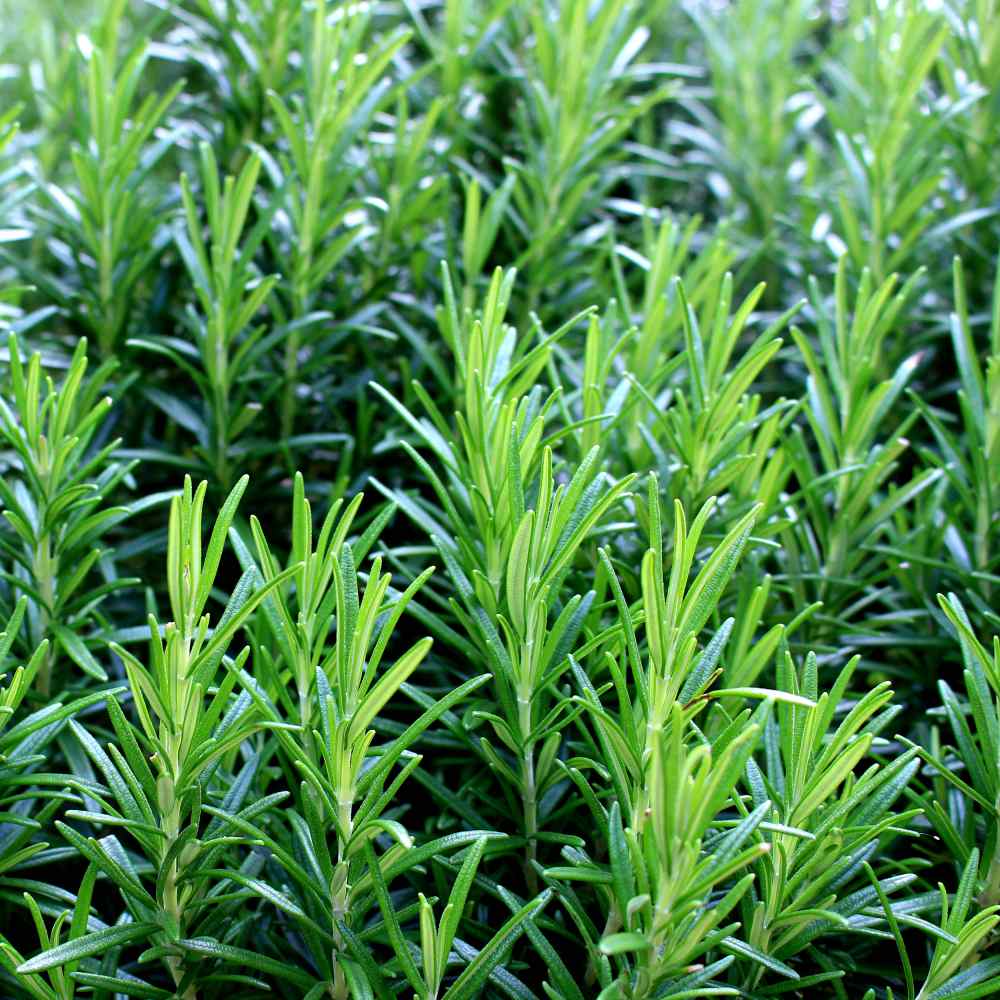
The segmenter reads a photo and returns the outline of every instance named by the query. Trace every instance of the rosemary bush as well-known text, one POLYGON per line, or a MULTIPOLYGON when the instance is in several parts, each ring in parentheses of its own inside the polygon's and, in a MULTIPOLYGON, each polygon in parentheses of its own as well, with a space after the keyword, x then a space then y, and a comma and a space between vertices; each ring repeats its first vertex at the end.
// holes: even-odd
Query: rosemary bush
POLYGON ((8 2, 0 37, 0 996, 23 1000, 178 998, 621 1000, 697 997, 971 1000, 1000 995, 1000 606, 1000 10, 994 0, 781 3, 759 0, 141 0, 68 4, 8 2))

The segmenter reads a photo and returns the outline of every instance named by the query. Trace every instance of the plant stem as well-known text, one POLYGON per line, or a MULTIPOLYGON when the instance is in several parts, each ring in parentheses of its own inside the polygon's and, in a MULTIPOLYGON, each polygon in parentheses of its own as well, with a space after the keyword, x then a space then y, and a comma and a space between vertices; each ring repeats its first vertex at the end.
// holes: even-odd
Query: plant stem
POLYGON ((282 398, 280 431, 282 440, 289 438, 293 431, 296 406, 295 394, 297 387, 298 357, 299 351, 299 336, 297 330, 293 330, 288 335, 285 346, 285 388, 282 398))
MULTIPOLYGON (((181 823, 181 804, 177 796, 174 781, 168 774, 162 774, 160 786, 160 806, 166 810, 163 819, 164 840, 162 857, 167 857, 180 835, 181 823)), ((170 862, 164 881, 162 905, 164 912, 169 918, 172 927, 180 937, 184 937, 183 907, 178 889, 180 871, 177 858, 170 862)), ((175 986, 179 988, 184 976, 183 959, 174 954, 165 959, 175 986)), ((197 1000, 197 991, 192 983, 179 994, 184 1000, 197 1000)), ((171 762, 173 773, 177 773, 179 762, 175 760, 171 762)))
POLYGON ((531 730, 531 697, 529 692, 518 691, 519 728, 526 741, 522 748, 521 769, 521 787, 525 842, 525 878, 531 894, 538 892, 538 881, 534 865, 537 859, 537 844, 538 822, 537 793, 535 774, 534 743, 529 741, 531 730))
POLYGON ((99 275, 99 289, 101 312, 99 317, 95 317, 95 321, 99 323, 98 345, 101 356, 106 359, 113 354, 117 332, 114 320, 115 306, 115 293, 113 276, 114 264, 112 244, 112 228, 110 219, 104 218, 101 228, 99 275))
MULTIPOLYGON (((977 899, 980 908, 985 909, 1000 903, 1000 840, 997 841, 990 864, 985 883, 977 899)), ((995 932, 989 934, 980 942, 979 946, 971 951, 962 964, 963 969, 970 969, 979 962, 984 951, 988 950, 996 940, 995 932)))
MULTIPOLYGON (((39 611, 39 631, 42 636, 47 632, 51 619, 51 610, 53 606, 55 595, 54 583, 57 571, 57 561, 52 558, 50 534, 46 533, 39 540, 34 559, 33 571, 42 601, 39 611)), ((39 694, 44 698, 48 698, 51 692, 53 665, 53 648, 51 644, 46 651, 37 678, 39 694)))
POLYGON ((976 562, 984 577, 982 584, 984 598, 989 602, 991 598, 992 588, 988 578, 988 569, 990 561, 990 529, 993 518, 993 514, 987 493, 983 490, 978 497, 975 539, 976 562))
POLYGON ((225 387, 221 386, 216 386, 214 394, 213 415, 215 426, 214 456, 215 472, 219 486, 223 489, 228 489, 231 485, 228 452, 228 404, 225 387))
POLYGON ((349 864, 344 855, 353 823, 351 816, 353 801, 338 800, 338 809, 345 832, 345 839, 338 842, 338 861, 333 879, 331 905, 331 910, 333 929, 333 943, 332 960, 334 979, 328 990, 333 1000, 348 1000, 350 993, 347 982, 339 957, 347 951, 347 947, 339 928, 339 924, 346 920, 349 910, 350 885, 349 880, 349 864))
POLYGON ((313 253, 313 227, 321 175, 315 168, 311 173, 306 199, 306 206, 303 230, 299 235, 294 284, 292 295, 292 327, 285 342, 285 357, 284 364, 285 386, 282 394, 280 431, 282 440, 287 440, 294 432, 300 344, 300 329, 296 321, 306 315, 309 307, 308 274, 312 267, 313 253))

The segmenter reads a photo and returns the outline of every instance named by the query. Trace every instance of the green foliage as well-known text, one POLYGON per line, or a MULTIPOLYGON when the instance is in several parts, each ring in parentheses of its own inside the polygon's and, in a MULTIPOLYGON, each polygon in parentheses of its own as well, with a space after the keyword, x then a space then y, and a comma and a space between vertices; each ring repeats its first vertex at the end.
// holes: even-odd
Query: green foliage
POLYGON ((857 28, 862 37, 850 47, 843 62, 829 62, 827 72, 835 74, 846 99, 827 106, 835 141, 843 162, 845 190, 838 200, 838 215, 849 258, 856 268, 868 267, 878 283, 900 268, 913 269, 909 258, 937 215, 934 198, 944 180, 936 154, 938 134, 950 116, 962 112, 962 103, 952 106, 943 101, 929 109, 924 85, 940 53, 948 31, 943 16, 918 3, 903 3, 881 7, 872 4, 857 28), (874 114, 869 99, 876 93, 884 97, 874 114))
POLYGON ((186 173, 180 181, 184 218, 173 235, 196 297, 197 307, 190 306, 183 317, 190 339, 169 336, 135 339, 130 345, 167 356, 196 383, 200 405, 193 407, 174 394, 152 386, 145 391, 148 399, 195 437, 195 454, 220 487, 230 489, 233 458, 248 451, 245 443, 237 441, 259 414, 268 395, 257 393, 257 362, 281 336, 281 331, 266 337, 267 324, 253 322, 279 279, 277 275, 261 276, 252 261, 266 234, 266 217, 245 233, 261 161, 257 155, 249 156, 238 176, 220 178, 212 146, 205 142, 199 145, 199 165, 208 236, 204 238, 201 211, 186 173))
POLYGON ((101 358, 108 358, 119 348, 128 330, 137 295, 150 290, 143 288, 163 247, 162 196, 146 182, 158 160, 166 154, 177 135, 165 128, 167 112, 183 88, 180 81, 161 93, 141 94, 140 85, 149 60, 147 41, 139 40, 120 58, 119 51, 125 0, 110 3, 93 37, 78 35, 75 69, 79 78, 69 110, 76 120, 76 141, 71 148, 72 178, 64 184, 60 175, 40 179, 43 199, 38 209, 40 233, 45 234, 50 256, 42 265, 25 268, 29 278, 44 287, 50 299, 79 321, 97 345, 101 358))
POLYGON ((741 2, 713 14, 699 5, 691 5, 690 12, 703 36, 711 83, 711 102, 702 102, 693 94, 689 104, 694 123, 677 123, 678 133, 692 145, 690 155, 710 159, 715 174, 707 179, 714 193, 737 212, 746 212, 746 232, 764 244, 758 251, 796 270, 794 262, 785 262, 781 243, 796 236, 797 214, 808 206, 799 205, 794 176, 803 169, 815 172, 816 126, 823 117, 823 106, 805 82, 819 60, 815 38, 824 17, 799 0, 784 4, 741 2))
MULTIPOLYGON (((310 314, 318 293, 355 245, 372 234, 363 201, 350 195, 357 170, 347 159, 348 148, 359 140, 377 110, 392 91, 385 77, 387 67, 406 41, 405 33, 392 34, 372 50, 367 44, 369 15, 360 7, 336 12, 324 1, 315 4, 311 18, 307 67, 303 74, 304 94, 296 94, 290 103, 273 91, 268 96, 288 153, 271 179, 279 193, 287 222, 280 254, 287 259, 289 324, 285 350, 281 434, 286 437, 293 431, 303 330, 313 329, 321 317, 310 314)), ((404 188, 394 192, 397 200, 407 196, 404 188)), ((403 207, 398 204, 387 206, 390 213, 403 207)))
POLYGON ((863 579, 878 582, 882 557, 869 554, 890 526, 894 515, 940 477, 940 469, 922 468, 908 477, 896 474, 910 444, 905 435, 918 417, 914 410, 887 429, 885 425, 922 359, 919 353, 908 356, 893 370, 887 356, 893 332, 919 274, 896 292, 894 277, 877 286, 870 272, 863 271, 853 309, 848 304, 846 257, 837 271, 832 310, 822 299, 816 282, 811 289, 817 329, 818 350, 801 331, 792 331, 807 371, 805 411, 810 437, 797 427, 791 434, 786 450, 799 486, 801 503, 809 511, 808 524, 795 517, 781 538, 787 549, 800 560, 800 576, 793 586, 800 606, 813 596, 824 602, 822 619, 846 619, 861 595, 852 581, 863 579))
POLYGON ((575 641, 594 595, 566 594, 565 580, 588 537, 634 478, 604 484, 598 471, 596 446, 569 478, 556 464, 546 437, 557 438, 562 431, 545 427, 558 399, 558 389, 545 396, 536 381, 549 360, 552 345, 571 330, 572 321, 531 348, 518 350, 516 329, 504 322, 515 274, 495 272, 481 318, 459 317, 453 298, 438 316, 456 356, 465 404, 456 414, 457 430, 446 427, 434 403, 415 386, 430 416, 419 420, 398 403, 394 404, 441 464, 439 474, 407 444, 406 449, 433 485, 438 508, 400 494, 389 494, 429 534, 446 566, 461 603, 451 599, 449 611, 488 665, 493 677, 493 700, 477 707, 476 718, 488 722, 501 746, 499 752, 488 738, 481 738, 480 751, 501 782, 519 800, 529 868, 536 855, 540 800, 558 778, 554 766, 570 703, 551 697, 551 690, 568 667, 567 653, 575 641))
POLYGON ((15 1000, 284 998, 288 1000, 653 1000, 702 997, 968 1000, 1000 994, 1000 280, 998 265, 1000 22, 996 0, 807 3, 602 0, 214 0, 49 4, 10 0, 0 28, 0 513, 0 993, 15 1000))
POLYGON ((8 566, 3 575, 8 616, 22 593, 28 598, 25 620, 26 648, 34 649, 50 638, 35 680, 42 698, 52 694, 54 670, 59 659, 67 659, 97 682, 109 677, 91 649, 100 646, 101 621, 97 607, 114 590, 135 581, 117 577, 101 541, 110 528, 129 514, 128 508, 107 503, 131 468, 113 457, 120 441, 103 441, 102 425, 113 400, 99 395, 115 364, 107 362, 87 380, 87 341, 81 338, 69 363, 65 378, 57 389, 51 377, 43 375, 41 355, 36 352, 24 366, 16 336, 11 334, 8 341, 10 404, 0 398, 0 434, 10 451, 9 471, 0 483, 6 523, 0 542, 8 566), (99 563, 105 579, 98 583, 94 578, 99 563))

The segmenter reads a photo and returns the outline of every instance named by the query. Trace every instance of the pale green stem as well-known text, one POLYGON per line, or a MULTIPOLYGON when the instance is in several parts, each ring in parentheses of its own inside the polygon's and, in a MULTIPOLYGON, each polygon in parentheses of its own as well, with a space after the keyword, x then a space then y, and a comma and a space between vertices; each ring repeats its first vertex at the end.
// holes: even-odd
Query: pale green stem
MULTIPOLYGON (((46 534, 39 540, 34 559, 33 571, 42 601, 39 611, 40 629, 43 635, 48 629, 51 619, 51 611, 55 597, 55 580, 57 572, 57 560, 53 558, 51 551, 51 538, 46 534)), ((38 689, 42 698, 48 698, 51 692, 52 676, 54 660, 52 644, 45 652, 37 677, 38 689)))
MULTIPOLYGON (((1000 903, 1000 837, 998 839, 984 885, 977 899, 979 906, 985 909, 1000 903)), ((982 956, 983 951, 996 941, 995 933, 990 933, 980 942, 980 946, 975 949, 968 955, 963 963, 963 969, 970 969, 979 961, 982 956)))
MULTIPOLYGON (((163 897, 162 903, 164 912, 169 916, 174 927, 184 937, 184 916, 179 891, 179 883, 180 871, 177 859, 171 862, 164 880, 163 897)), ((181 807, 172 778, 165 776, 165 802, 161 803, 167 807, 163 822, 164 837, 162 857, 167 855, 180 835, 181 819, 181 807)), ((176 987, 180 987, 184 974, 183 960, 174 954, 166 958, 166 962, 176 987)), ((197 991, 193 984, 185 988, 179 995, 184 1000, 197 1000, 197 991)), ((172 762, 173 773, 177 773, 179 765, 177 761, 172 762)))
POLYGON ((526 841, 525 850, 525 873, 528 886, 532 893, 536 892, 538 887, 534 863, 537 858, 538 809, 535 773, 534 743, 528 741, 532 728, 530 692, 518 691, 519 729, 526 742, 522 747, 521 769, 521 786, 524 828, 526 841))

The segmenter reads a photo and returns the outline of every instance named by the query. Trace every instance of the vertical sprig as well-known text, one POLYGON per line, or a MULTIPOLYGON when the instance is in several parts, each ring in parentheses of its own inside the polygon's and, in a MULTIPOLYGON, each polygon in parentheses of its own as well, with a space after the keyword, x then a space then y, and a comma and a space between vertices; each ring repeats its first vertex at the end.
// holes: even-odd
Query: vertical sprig
POLYGON ((689 509, 699 508, 710 498, 741 487, 745 498, 757 498, 774 506, 790 471, 781 454, 769 453, 777 430, 793 404, 780 398, 764 408, 759 396, 748 396, 748 391, 783 346, 778 336, 801 306, 793 306, 757 334, 738 359, 733 356, 765 289, 761 283, 733 309, 733 277, 728 272, 714 291, 706 296, 701 321, 686 297, 683 283, 677 281, 673 288, 683 332, 684 352, 680 359, 687 370, 684 383, 675 387, 664 379, 653 393, 638 385, 652 419, 644 441, 662 466, 667 493, 689 509))
POLYGON ((957 691, 944 678, 937 683, 949 739, 944 745, 935 725, 927 747, 913 747, 931 767, 928 793, 919 798, 934 828, 957 865, 975 864, 977 903, 986 908, 1000 905, 1000 708, 1000 638, 994 636, 991 649, 977 638, 965 608, 955 594, 939 595, 940 607, 957 637, 963 658, 962 688, 957 691))
MULTIPOLYGON (((298 847, 294 856, 279 847, 278 859, 293 882, 298 905, 284 907, 303 935, 315 966, 315 984, 336 1000, 352 996, 360 982, 384 993, 388 979, 358 935, 375 903, 382 909, 390 941, 406 977, 413 984, 413 966, 386 884, 441 849, 461 847, 477 838, 464 834, 417 846, 404 824, 392 816, 392 800, 421 761, 409 748, 431 725, 486 681, 487 675, 474 676, 425 706, 423 713, 391 740, 374 744, 380 714, 428 656, 431 638, 417 640, 390 664, 385 661, 407 607, 433 571, 429 568, 400 593, 394 592, 377 556, 362 586, 358 569, 392 510, 376 520, 360 538, 348 541, 348 532, 363 498, 357 495, 343 511, 336 502, 326 516, 314 544, 311 512, 301 476, 297 476, 293 504, 292 568, 282 572, 259 522, 251 521, 258 562, 242 551, 248 574, 266 579, 269 592, 263 611, 278 652, 272 660, 261 656, 260 685, 253 694, 262 712, 277 726, 278 743, 286 764, 303 779, 291 822, 298 847), (297 704, 281 689, 287 675, 297 687, 297 704), (372 848, 378 839, 388 839, 390 846, 379 855, 372 848), (298 723, 293 733, 281 723, 290 716, 298 723)), ((255 885, 250 887, 272 902, 274 896, 255 885)))
POLYGON ((1000 502, 1000 267, 997 267, 985 352, 980 350, 971 320, 963 265, 959 257, 953 260, 954 310, 949 318, 952 349, 959 377, 958 395, 962 441, 948 423, 946 415, 936 411, 915 393, 911 397, 931 428, 937 447, 936 452, 926 452, 928 463, 943 470, 952 499, 945 507, 947 538, 955 573, 967 588, 968 600, 990 623, 997 624, 991 600, 996 588, 995 573, 1000 525, 995 513, 1000 502))
POLYGON ((581 247, 577 235, 583 223, 618 179, 620 172, 611 169, 612 151, 621 145, 635 124, 675 92, 675 82, 664 67, 655 67, 650 74, 656 85, 641 89, 634 86, 631 74, 648 35, 636 22, 636 8, 625 0, 607 0, 591 7, 581 0, 563 0, 556 4, 533 5, 528 11, 524 28, 534 41, 524 60, 515 62, 507 71, 523 97, 514 112, 521 151, 506 164, 519 177, 511 198, 518 230, 533 237, 520 240, 515 265, 525 270, 528 307, 537 309, 541 295, 561 286, 560 276, 570 271, 581 247))
POLYGON ((196 383, 201 398, 198 410, 184 405, 172 395, 150 387, 148 397, 197 438, 197 452, 218 487, 227 491, 232 485, 234 456, 247 446, 239 440, 255 419, 274 388, 262 391, 253 374, 269 346, 266 323, 256 322, 277 281, 277 275, 260 275, 253 258, 266 234, 269 220, 266 215, 252 221, 253 198, 261 162, 257 154, 251 154, 237 176, 221 177, 210 144, 199 145, 201 193, 206 217, 204 221, 190 180, 185 173, 180 180, 185 219, 175 232, 175 240, 194 288, 198 309, 190 309, 185 319, 196 351, 167 337, 137 339, 132 343, 168 356, 196 383))
POLYGON ((243 574, 213 630, 207 608, 217 577, 228 532, 247 481, 244 476, 224 502, 207 543, 203 548, 202 517, 208 482, 193 490, 190 478, 171 503, 167 551, 167 582, 172 619, 163 625, 149 616, 150 650, 147 664, 118 644, 112 646, 124 664, 139 725, 129 722, 113 698, 107 704, 116 740, 104 749, 85 727, 71 722, 73 734, 107 785, 81 787, 85 804, 97 803, 98 809, 69 810, 66 819, 125 830, 131 837, 148 867, 141 875, 115 836, 87 837, 70 823, 56 823, 66 840, 116 887, 133 919, 127 936, 114 927, 80 934, 77 940, 51 947, 19 967, 23 975, 47 970, 143 936, 157 944, 152 956, 165 964, 178 996, 191 1000, 198 996, 185 943, 189 936, 225 933, 225 910, 208 912, 199 904, 218 882, 212 867, 231 843, 225 823, 204 825, 204 811, 215 803, 236 812, 249 791, 258 760, 249 755, 238 776, 218 790, 212 780, 224 757, 231 757, 256 728, 251 697, 234 694, 237 677, 250 652, 246 647, 231 661, 226 657, 232 639, 270 589, 280 586, 296 567, 254 591, 251 573, 243 574))
POLYGON ((12 451, 11 472, 0 481, 6 529, 0 536, 0 547, 10 562, 4 579, 14 600, 20 591, 28 596, 27 645, 33 649, 45 639, 50 640, 35 682, 42 697, 51 696, 57 659, 64 655, 92 678, 104 682, 108 676, 93 653, 97 606, 111 591, 135 581, 115 578, 110 562, 103 563, 104 579, 96 584, 93 577, 108 550, 102 548, 102 537, 128 514, 128 507, 112 507, 107 502, 132 467, 113 458, 119 442, 102 440, 103 426, 113 400, 100 394, 116 364, 109 360, 87 380, 87 341, 80 340, 59 386, 43 371, 40 353, 22 363, 17 337, 9 335, 9 402, 0 397, 0 437, 12 451))
POLYGON ((871 272, 864 271, 852 306, 849 299, 846 260, 842 258, 837 272, 832 309, 822 298, 818 282, 812 283, 811 296, 817 327, 817 346, 798 329, 791 332, 807 369, 805 413, 811 440, 796 427, 784 444, 798 487, 793 525, 780 535, 790 560, 802 567, 792 575, 797 606, 805 607, 816 597, 824 602, 824 617, 828 624, 845 608, 853 579, 870 579, 883 559, 869 552, 888 527, 894 514, 942 476, 939 470, 918 467, 909 478, 893 479, 911 445, 905 435, 918 416, 917 410, 897 418, 895 407, 922 360, 921 352, 912 353, 892 369, 891 335, 921 275, 916 274, 897 291, 895 276, 877 284, 871 272))
POLYGON ((609 480, 600 472, 597 447, 560 484, 554 449, 545 443, 548 423, 558 392, 545 397, 536 379, 547 364, 551 346, 572 328, 572 321, 530 348, 504 320, 515 273, 496 270, 479 316, 461 316, 451 296, 438 316, 458 365, 462 403, 453 428, 446 424, 427 395, 420 393, 430 418, 418 419, 378 386, 379 393, 398 410, 438 460, 438 472, 408 444, 404 446, 434 486, 437 509, 397 492, 388 492, 405 512, 428 531, 462 600, 452 607, 462 628, 486 658, 494 677, 493 704, 486 703, 478 716, 492 727, 501 749, 483 738, 480 748, 504 787, 517 798, 525 839, 528 878, 533 880, 542 795, 557 781, 555 765, 568 703, 552 698, 551 689, 568 666, 567 658, 593 597, 567 591, 563 584, 586 540, 635 478, 609 480))
POLYGON ((29 276, 40 288, 82 321, 103 360, 119 352, 129 331, 136 300, 156 258, 168 241, 164 220, 163 195, 157 192, 156 166, 172 146, 178 132, 163 128, 167 115, 184 85, 180 80, 163 91, 144 94, 150 50, 145 40, 133 44, 123 57, 119 54, 127 0, 117 0, 108 5, 94 36, 78 35, 76 59, 80 78, 78 105, 73 109, 79 138, 70 153, 75 184, 61 187, 57 176, 40 187, 46 205, 44 221, 52 226, 51 245, 53 256, 63 262, 69 249, 74 282, 52 280, 46 271, 28 269, 29 276))
MULTIPOLYGON (((935 995, 968 996, 983 996, 996 991, 1000 984, 996 960, 980 958, 1000 921, 1000 908, 993 904, 980 909, 974 897, 978 852, 974 852, 963 870, 955 892, 950 895, 943 884, 938 885, 940 905, 940 927, 944 934, 936 935, 929 968, 915 1000, 928 1000, 935 995)), ((897 931, 896 936, 901 955, 906 955, 905 947, 897 931)))
POLYGON ((876 283, 882 283, 896 270, 912 270, 911 258, 939 211, 935 198, 943 180, 939 136, 950 116, 961 107, 934 101, 929 92, 929 78, 949 31, 942 14, 912 0, 897 3, 863 5, 853 25, 862 43, 850 46, 850 60, 827 60, 825 67, 834 95, 823 99, 844 167, 844 181, 838 199, 839 232, 856 274, 867 267, 876 283))
MULTIPOLYGON (((561 767, 590 805, 600 832, 599 849, 609 855, 608 867, 573 847, 563 850, 568 866, 546 869, 546 877, 563 886, 576 882, 597 885, 606 924, 591 944, 592 971, 603 988, 601 996, 652 997, 669 987, 678 989, 686 971, 699 973, 689 986, 708 986, 733 961, 729 957, 702 970, 694 965, 729 938, 738 925, 725 922, 751 885, 753 875, 731 878, 770 848, 753 837, 766 812, 761 808, 727 834, 712 835, 723 814, 733 808, 740 776, 756 745, 769 711, 766 701, 754 715, 744 707, 714 725, 693 722, 718 698, 769 697, 768 691, 713 689, 734 620, 718 621, 723 595, 748 541, 758 510, 753 510, 731 529, 695 572, 695 562, 713 504, 706 504, 689 525, 680 502, 675 502, 673 554, 669 572, 665 571, 657 483, 650 477, 651 544, 641 560, 642 603, 633 609, 627 605, 607 552, 601 554, 612 585, 620 625, 608 631, 601 655, 588 671, 573 663, 579 703, 588 711, 594 731, 593 758, 581 755, 561 767), (587 775, 606 773, 612 794, 611 805, 605 808, 587 775), (714 635, 701 647, 701 633, 711 618, 718 622, 714 635)), ((797 694, 781 694, 805 705, 810 703, 797 694)))
POLYGON ((267 96, 285 146, 273 181, 279 189, 274 196, 285 211, 287 244, 282 250, 289 258, 287 291, 289 324, 284 356, 284 385, 281 400, 281 437, 288 438, 293 433, 300 389, 299 374, 305 335, 320 292, 351 250, 375 232, 364 201, 353 192, 359 169, 351 163, 351 149, 392 91, 386 70, 408 40, 407 32, 396 32, 373 42, 369 33, 370 14, 365 5, 336 7, 325 0, 317 0, 311 12, 302 13, 303 60, 303 92, 290 100, 273 91, 267 96))
POLYGON ((819 57, 815 38, 823 18, 806 3, 796 0, 791 3, 737 2, 717 11, 696 3, 686 5, 703 38, 710 73, 711 101, 681 98, 694 117, 694 124, 678 121, 671 126, 681 140, 691 145, 691 161, 708 160, 720 179, 707 181, 725 207, 734 206, 741 229, 762 245, 758 251, 775 268, 799 269, 799 261, 778 243, 796 239, 796 227, 790 225, 800 193, 797 182, 807 156, 818 154, 819 140, 816 127, 825 114, 818 98, 802 88, 803 78, 819 57))
POLYGON ((673 368, 670 361, 682 348, 687 310, 693 310, 701 327, 711 326, 709 315, 725 276, 736 257, 725 227, 721 227, 699 245, 701 217, 697 215, 684 223, 669 213, 656 225, 651 211, 645 211, 641 219, 641 241, 637 248, 624 243, 615 245, 610 260, 618 306, 622 313, 622 326, 635 326, 635 332, 628 342, 627 369, 655 399, 659 397, 673 368), (684 290, 683 297, 677 292, 681 284, 684 290))
MULTIPOLYGON (((315 537, 311 502, 307 499, 303 475, 295 473, 292 503, 292 546, 288 562, 300 568, 287 586, 271 594, 264 603, 264 620, 275 648, 274 653, 260 649, 261 662, 257 673, 269 696, 281 706, 283 717, 295 720, 302 728, 307 742, 315 724, 315 683, 317 671, 322 669, 330 682, 330 672, 350 658, 356 661, 361 652, 350 645, 355 639, 364 645, 372 638, 362 630, 351 639, 353 624, 345 620, 342 632, 350 652, 329 653, 326 640, 340 618, 340 613, 358 602, 357 566, 364 560, 394 512, 390 506, 384 509, 361 535, 348 545, 348 537, 364 498, 359 493, 345 506, 343 499, 333 501, 315 537)), ((257 558, 234 531, 234 541, 244 567, 260 573, 262 581, 270 581, 280 574, 280 563, 267 540, 264 530, 255 515, 249 520, 257 558)), ((390 579, 376 569, 374 585, 366 609, 386 602, 390 579)), ((429 570, 405 594, 394 613, 394 621, 403 611, 408 599, 430 574, 429 570)), ((355 689, 347 682, 344 693, 355 689)))
MULTIPOLYGON (((794 978, 789 962, 824 934, 846 930, 875 900, 877 891, 889 897, 917 878, 913 874, 875 879, 879 889, 858 886, 862 863, 874 859, 883 845, 908 827, 919 814, 917 809, 895 812, 892 805, 903 794, 917 771, 916 751, 907 750, 886 763, 873 760, 859 772, 883 730, 899 712, 891 705, 892 691, 886 681, 850 699, 849 686, 860 658, 854 658, 842 669, 828 691, 819 689, 817 658, 810 653, 799 670, 787 654, 779 660, 776 688, 806 700, 802 703, 782 698, 763 735, 763 762, 749 761, 744 778, 751 801, 739 807, 745 815, 764 806, 770 825, 755 835, 768 849, 755 864, 755 886, 742 902, 745 936, 753 964, 747 968, 745 988, 754 989, 769 971, 794 978)), ((903 911, 896 919, 906 923, 905 905, 896 900, 891 906, 903 911)))

